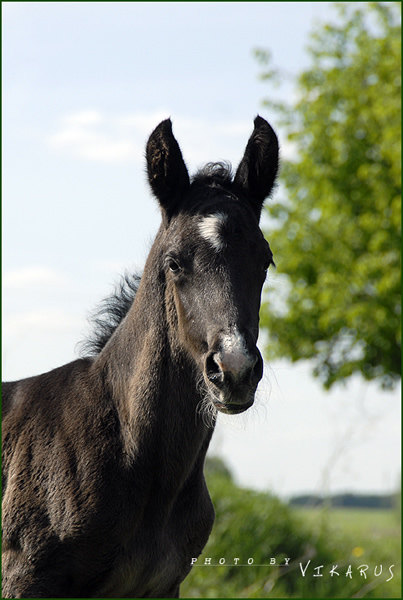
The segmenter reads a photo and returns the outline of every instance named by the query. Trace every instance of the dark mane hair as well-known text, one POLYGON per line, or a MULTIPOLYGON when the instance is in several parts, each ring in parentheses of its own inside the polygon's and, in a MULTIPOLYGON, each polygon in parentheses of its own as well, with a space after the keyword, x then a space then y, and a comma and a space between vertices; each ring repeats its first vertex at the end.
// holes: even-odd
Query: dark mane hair
POLYGON ((99 307, 90 315, 89 320, 92 325, 93 330, 88 339, 84 340, 80 345, 80 354, 83 356, 94 356, 100 353, 128 312, 134 300, 142 275, 125 273, 117 284, 112 294, 101 301, 99 307))
POLYGON ((196 172, 196 173, 192 178, 192 185, 201 185, 211 183, 220 185, 224 187, 230 187, 233 181, 233 175, 231 163, 224 161, 220 162, 209 162, 196 172))

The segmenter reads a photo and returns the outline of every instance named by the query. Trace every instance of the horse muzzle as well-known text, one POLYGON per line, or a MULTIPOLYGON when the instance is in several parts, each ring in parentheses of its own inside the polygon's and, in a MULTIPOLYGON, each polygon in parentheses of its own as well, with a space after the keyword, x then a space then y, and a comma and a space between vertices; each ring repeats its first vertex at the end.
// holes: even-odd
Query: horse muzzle
POLYGON ((224 336, 216 351, 212 351, 205 357, 204 372, 204 378, 211 392, 212 401, 216 408, 221 412, 232 414, 243 412, 252 406, 257 386, 262 377, 263 371, 263 361, 260 353, 256 346, 249 349, 241 336, 224 336))

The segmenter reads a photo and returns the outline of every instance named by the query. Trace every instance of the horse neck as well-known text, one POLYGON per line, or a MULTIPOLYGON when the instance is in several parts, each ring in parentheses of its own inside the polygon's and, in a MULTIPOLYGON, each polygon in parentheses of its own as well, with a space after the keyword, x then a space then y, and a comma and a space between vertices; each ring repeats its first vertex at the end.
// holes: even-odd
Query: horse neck
POLYGON ((178 342, 175 330, 168 320, 170 299, 164 287, 158 279, 157 252, 152 250, 145 267, 141 282, 132 307, 96 361, 97 368, 101 369, 119 413, 126 453, 134 462, 146 459, 147 465, 151 462, 156 469, 162 470, 165 483, 169 485, 170 471, 173 479, 184 477, 200 457, 205 454, 212 431, 197 410, 201 398, 197 383, 198 377, 194 362, 178 342))

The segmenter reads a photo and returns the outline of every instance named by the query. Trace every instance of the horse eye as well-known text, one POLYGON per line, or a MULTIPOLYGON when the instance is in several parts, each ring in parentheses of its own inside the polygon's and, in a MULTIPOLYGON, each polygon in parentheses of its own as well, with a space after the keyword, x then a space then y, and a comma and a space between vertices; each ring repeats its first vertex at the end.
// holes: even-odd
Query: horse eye
POLYGON ((180 266, 176 260, 170 257, 167 260, 167 265, 171 272, 175 273, 176 274, 180 272, 181 271, 181 267, 180 266))

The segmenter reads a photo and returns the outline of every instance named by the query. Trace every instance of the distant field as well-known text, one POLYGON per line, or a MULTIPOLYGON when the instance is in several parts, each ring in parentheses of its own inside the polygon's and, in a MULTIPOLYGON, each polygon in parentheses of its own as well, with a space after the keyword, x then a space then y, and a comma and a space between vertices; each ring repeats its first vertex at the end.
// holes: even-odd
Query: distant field
POLYGON ((400 550, 400 524, 396 511, 385 509, 339 508, 294 508, 293 511, 306 522, 312 526, 320 527, 324 520, 328 525, 338 533, 343 534, 354 540, 357 546, 364 547, 368 541, 372 545, 378 541, 381 543, 387 540, 389 544, 397 544, 400 550))
POLYGON ((349 548, 351 555, 371 567, 382 564, 385 570, 391 564, 395 565, 394 570, 394 579, 390 582, 381 584, 377 590, 379 598, 401 597, 401 523, 396 511, 385 509, 339 508, 293 508, 293 512, 309 526, 319 532, 324 526, 328 531, 328 535, 344 542, 342 547, 349 548))

